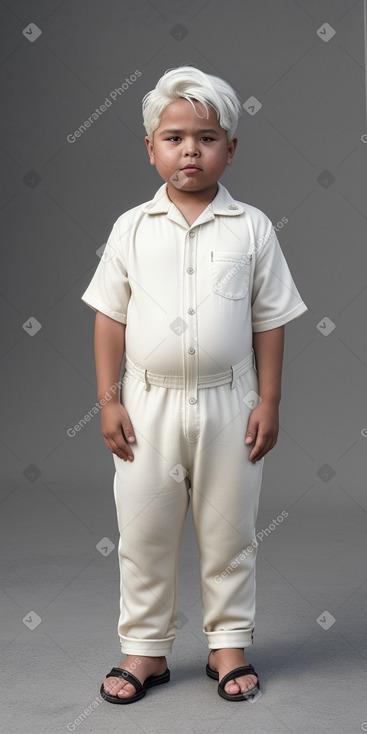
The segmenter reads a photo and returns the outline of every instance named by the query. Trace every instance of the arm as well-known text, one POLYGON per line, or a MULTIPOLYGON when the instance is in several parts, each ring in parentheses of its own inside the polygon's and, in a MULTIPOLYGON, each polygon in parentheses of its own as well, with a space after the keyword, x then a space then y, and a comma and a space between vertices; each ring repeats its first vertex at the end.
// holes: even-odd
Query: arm
POLYGON ((255 352, 258 374, 258 390, 261 401, 252 411, 248 423, 245 444, 255 443, 248 458, 253 462, 258 461, 270 450, 276 445, 279 428, 279 405, 281 397, 281 384, 284 343, 284 325, 271 330, 253 333, 253 347, 255 352))
POLYGON ((135 440, 134 433, 127 411, 120 403, 117 391, 112 392, 111 388, 117 384, 119 380, 123 355, 125 350, 125 325, 97 311, 95 321, 94 344, 98 395, 99 402, 107 393, 111 398, 101 409, 102 432, 106 443, 110 450, 125 461, 128 459, 133 460, 133 453, 125 438, 135 440))

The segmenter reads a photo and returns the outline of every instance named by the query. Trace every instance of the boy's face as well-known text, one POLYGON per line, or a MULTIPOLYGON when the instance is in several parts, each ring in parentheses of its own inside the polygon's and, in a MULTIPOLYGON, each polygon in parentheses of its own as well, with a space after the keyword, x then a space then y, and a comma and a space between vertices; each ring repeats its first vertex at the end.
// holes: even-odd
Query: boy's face
POLYGON ((183 192, 199 192, 214 186, 223 173, 227 165, 231 165, 232 160, 237 143, 237 138, 233 138, 229 145, 226 131, 221 128, 217 120, 216 112, 208 105, 209 114, 208 119, 205 107, 199 101, 193 100, 199 117, 188 100, 182 98, 166 106, 162 113, 159 126, 154 132, 152 143, 146 135, 145 140, 151 165, 155 165, 159 175, 168 183, 168 193, 171 186, 183 192), (196 170, 190 169, 182 170, 190 164, 197 166, 196 170))

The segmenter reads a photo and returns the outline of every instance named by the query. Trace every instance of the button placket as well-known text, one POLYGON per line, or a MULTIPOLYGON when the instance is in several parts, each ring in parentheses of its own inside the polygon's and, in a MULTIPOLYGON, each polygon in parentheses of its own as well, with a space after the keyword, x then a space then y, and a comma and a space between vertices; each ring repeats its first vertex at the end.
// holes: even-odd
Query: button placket
POLYGON ((193 441, 200 436, 200 418, 198 404, 198 340, 196 291, 197 285, 197 230, 190 230, 185 236, 185 266, 184 301, 184 312, 190 313, 191 317, 188 321, 188 327, 184 333, 184 374, 185 380, 184 393, 185 411, 184 409, 185 421, 184 433, 187 439, 193 441))

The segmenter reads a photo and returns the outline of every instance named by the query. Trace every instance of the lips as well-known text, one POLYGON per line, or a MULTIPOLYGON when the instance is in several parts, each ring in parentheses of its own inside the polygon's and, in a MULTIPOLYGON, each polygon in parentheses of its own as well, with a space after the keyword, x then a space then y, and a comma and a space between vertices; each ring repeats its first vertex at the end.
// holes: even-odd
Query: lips
POLYGON ((203 170, 201 169, 197 166, 195 165, 189 165, 191 164, 187 165, 183 168, 181 170, 192 169, 199 170, 203 170))

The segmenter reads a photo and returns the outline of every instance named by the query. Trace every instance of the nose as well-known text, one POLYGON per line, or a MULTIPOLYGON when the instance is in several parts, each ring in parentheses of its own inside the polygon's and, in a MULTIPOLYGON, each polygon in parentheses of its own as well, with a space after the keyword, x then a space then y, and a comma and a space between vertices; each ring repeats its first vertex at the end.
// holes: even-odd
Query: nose
POLYGON ((197 145, 194 140, 188 140, 185 144, 185 156, 190 156, 190 157, 199 155, 199 153, 197 145))

